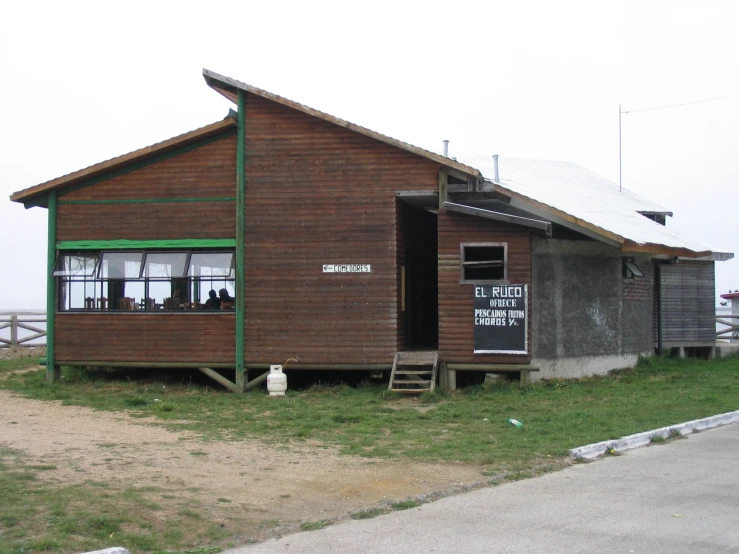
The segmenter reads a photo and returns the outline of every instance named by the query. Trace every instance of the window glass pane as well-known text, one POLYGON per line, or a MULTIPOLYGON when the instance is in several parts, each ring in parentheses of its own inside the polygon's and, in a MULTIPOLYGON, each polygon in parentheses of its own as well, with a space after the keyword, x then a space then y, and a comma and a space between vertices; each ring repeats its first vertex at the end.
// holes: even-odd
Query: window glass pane
POLYGON ((233 253, 229 252, 220 252, 198 253, 192 253, 188 272, 188 276, 193 277, 221 277, 228 278, 232 270, 233 253))
POLYGON ((100 270, 100 277, 106 279, 139 279, 142 264, 143 252, 105 252, 102 258, 100 270))
POLYGON ((226 289, 228 296, 233 297, 235 296, 235 281, 222 279, 212 279, 194 281, 193 285, 196 291, 193 295, 200 299, 198 301, 204 304, 208 300, 210 290, 213 290, 220 298, 220 289, 226 289))
POLYGON ((144 277, 149 278, 162 278, 183 277, 185 273, 185 267, 187 260, 187 252, 175 252, 173 253, 147 253, 144 268, 144 277))
POLYGON ((68 281, 63 284, 62 290, 60 292, 60 306, 61 310, 82 310, 92 305, 92 302, 86 303, 86 297, 87 289, 89 288, 87 283, 80 281, 68 281))
POLYGON ((469 281, 501 280, 505 279, 505 248, 502 246, 464 246, 463 279, 469 281))
POLYGON ((155 309, 162 309, 164 302, 164 300, 172 296, 172 286, 170 282, 164 281, 153 281, 149 283, 149 296, 153 301, 155 309))
POLYGON ((60 255, 53 273, 54 276, 92 276, 98 261, 98 253, 93 254, 66 254, 60 255))
POLYGON ((503 261, 505 249, 501 246, 478 246, 480 247, 466 246, 464 254, 465 262, 473 262, 490 261, 494 260, 503 261))

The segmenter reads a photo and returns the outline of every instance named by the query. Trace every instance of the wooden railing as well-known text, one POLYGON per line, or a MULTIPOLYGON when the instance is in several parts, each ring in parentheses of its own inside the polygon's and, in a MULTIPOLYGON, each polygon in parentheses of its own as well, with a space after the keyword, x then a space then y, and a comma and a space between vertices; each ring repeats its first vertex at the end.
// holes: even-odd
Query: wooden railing
POLYGON ((33 347, 38 346, 45 346, 45 340, 43 343, 35 342, 31 342, 47 335, 46 330, 31 324, 46 323, 47 319, 45 314, 34 314, 12 313, 10 314, 0 314, 0 330, 9 329, 9 339, 0 337, 0 348, 5 348, 17 346, 33 347), (31 332, 31 334, 18 332, 21 331, 31 332))
POLYGON ((739 315, 721 315, 715 317, 716 323, 726 326, 725 328, 717 330, 715 338, 727 340, 731 339, 739 341, 739 315))

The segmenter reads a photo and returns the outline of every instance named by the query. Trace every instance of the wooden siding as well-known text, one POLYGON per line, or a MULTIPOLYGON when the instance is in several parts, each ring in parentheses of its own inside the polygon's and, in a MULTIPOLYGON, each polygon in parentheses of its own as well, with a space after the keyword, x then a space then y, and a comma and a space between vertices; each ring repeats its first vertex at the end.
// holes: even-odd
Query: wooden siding
POLYGON ((173 239, 190 238, 233 238, 235 227, 235 201, 197 202, 176 202, 184 198, 226 198, 235 196, 235 135, 230 134, 218 140, 212 140, 192 150, 101 181, 89 186, 73 190, 60 197, 57 218, 57 240, 173 239), (162 202, 81 204, 65 202, 118 201, 133 200, 171 199, 175 202, 162 202))
POLYGON ((474 301, 472 284, 460 284, 460 243, 475 242, 496 242, 507 243, 508 281, 513 284, 529 284, 528 349, 531 353, 531 324, 533 313, 531 282, 531 231, 526 228, 488 220, 482 218, 440 210, 438 214, 439 288, 439 357, 446 362, 475 363, 528 363, 531 355, 474 355, 473 319, 474 301))
MULTIPOLYGON (((714 262, 681 261, 674 265, 661 265, 660 272, 662 307, 663 343, 667 346, 691 345, 715 342, 715 283, 714 262)), ((655 325, 655 343, 658 341, 655 325)), ((655 313, 655 323, 658 318, 655 313)))
POLYGON ((146 362, 169 363, 187 362, 218 363, 235 363, 235 316, 231 314, 163 314, 117 313, 71 314, 57 313, 56 318, 55 356, 57 363, 89 360, 115 362, 146 362))
POLYGON ((246 363, 280 363, 291 357, 299 357, 301 363, 391 363, 397 347, 400 304, 396 250, 396 190, 437 190, 439 164, 249 93, 247 97, 246 188, 246 363), (323 273, 322 264, 371 264, 371 273, 323 273))

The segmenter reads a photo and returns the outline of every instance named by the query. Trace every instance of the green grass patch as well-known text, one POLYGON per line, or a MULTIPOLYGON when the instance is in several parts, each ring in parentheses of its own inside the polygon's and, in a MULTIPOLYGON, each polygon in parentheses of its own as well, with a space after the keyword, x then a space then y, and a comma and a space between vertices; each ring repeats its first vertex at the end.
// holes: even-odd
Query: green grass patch
POLYGON ((391 504, 391 508, 396 511, 411 509, 420 506, 421 504, 420 502, 412 500, 403 501, 391 504))
MULTIPOLYGON (((343 385, 316 385, 301 391, 290 389, 285 397, 274 399, 259 390, 240 395, 188 383, 132 378, 126 373, 85 370, 82 380, 79 368, 62 368, 62 382, 46 384, 44 370, 12 373, 29 360, 0 361, 1 386, 30 397, 151 418, 173 429, 194 431, 206 440, 235 440, 260 437, 276 445, 307 441, 337 447, 344 453, 372 457, 438 462, 443 461, 480 464, 490 471, 509 470, 517 464, 531 464, 566 455, 570 448, 728 411, 739 409, 739 358, 710 361, 649 358, 634 369, 607 376, 576 380, 555 380, 531 385, 508 381, 473 387, 451 393, 439 391, 412 398, 389 394, 382 385, 368 384, 354 388, 343 385), (524 423, 520 429, 506 423, 512 417, 524 423)), ((200 456, 206 453, 195 449, 189 455, 200 456)))
POLYGON ((191 549, 192 544, 224 540, 212 528, 220 526, 208 519, 203 510, 193 511, 194 518, 188 512, 191 500, 180 492, 168 489, 170 501, 183 507, 163 521, 158 500, 165 490, 157 487, 139 487, 113 491, 108 484, 89 481, 74 486, 41 479, 39 472, 47 471, 47 466, 26 465, 23 453, 0 446, 0 554, 28 554, 40 552, 80 552, 102 549, 113 544, 126 546, 132 553, 162 551, 202 551, 206 554, 221 551, 220 545, 191 549))
POLYGON ((388 510, 379 508, 373 508, 355 512, 351 514, 351 518, 356 520, 369 519, 388 513, 388 510))
MULTIPOLYGON (((240 395, 191 383, 153 379, 161 373, 128 373, 63 367, 61 382, 47 384, 44 370, 17 372, 35 364, 35 360, 0 360, 0 387, 37 399, 50 400, 151 419, 171 429, 192 431, 205 440, 262 439, 277 449, 299 444, 333 447, 346 454, 418 462, 450 462, 478 464, 482 475, 498 480, 528 478, 559 467, 570 448, 739 409, 739 357, 712 361, 650 358, 634 369, 602 377, 523 384, 509 381, 410 398, 387 392, 386 386, 367 384, 357 387, 320 385, 303 390, 290 389, 285 397, 274 399, 261 389, 240 395), (523 422, 521 429, 508 424, 510 417, 523 422)), ((117 490, 116 494, 99 487, 53 487, 40 475, 53 476, 52 467, 24 466, 16 461, 18 454, 0 449, 0 543, 0 554, 43 551, 84 551, 103 547, 101 536, 142 552, 218 543, 238 534, 213 523, 204 512, 184 503, 172 512, 176 520, 161 529, 161 495, 172 491, 117 490), (197 542, 186 544, 193 528, 199 531, 197 542)), ((303 529, 319 529, 329 524, 324 520, 305 523, 303 529)), ((201 457, 207 453, 195 449, 188 454, 201 457)), ((101 449, 116 448, 114 443, 103 443, 101 449)), ((374 517, 372 509, 358 514, 374 517)))
POLYGON ((300 525, 300 529, 304 531, 308 531, 319 530, 327 527, 331 523, 327 520, 318 520, 316 521, 306 522, 300 525))

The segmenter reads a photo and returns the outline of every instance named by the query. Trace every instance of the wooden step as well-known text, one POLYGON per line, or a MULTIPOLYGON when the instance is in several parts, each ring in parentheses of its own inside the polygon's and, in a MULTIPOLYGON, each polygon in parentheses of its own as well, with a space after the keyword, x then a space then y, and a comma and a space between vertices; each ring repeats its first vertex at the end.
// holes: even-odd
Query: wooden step
POLYGON ((438 352, 418 351, 420 352, 399 352, 395 354, 388 390, 396 392, 411 393, 419 393, 434 391, 438 365, 438 352), (419 369, 404 369, 407 367, 413 367, 419 369), (426 365, 426 369, 419 368, 426 365))
POLYGON ((408 352, 398 352, 396 355, 400 364, 433 364, 436 359, 438 359, 438 352, 434 351, 412 351, 408 352))
POLYGON ((419 375, 432 373, 433 369, 423 370, 402 370, 398 369, 395 373, 397 375, 419 375))

